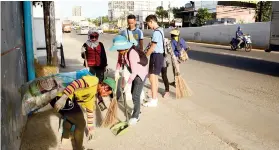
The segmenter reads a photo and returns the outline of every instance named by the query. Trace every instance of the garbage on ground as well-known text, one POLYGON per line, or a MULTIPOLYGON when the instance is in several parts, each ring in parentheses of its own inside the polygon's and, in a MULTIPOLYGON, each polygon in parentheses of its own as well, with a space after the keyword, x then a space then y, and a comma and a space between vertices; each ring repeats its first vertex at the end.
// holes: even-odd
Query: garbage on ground
POLYGON ((47 105, 52 99, 56 97, 58 93, 63 91, 65 87, 75 80, 79 79, 83 76, 91 74, 87 69, 83 69, 78 71, 65 73, 60 73, 42 77, 37 78, 24 84, 20 89, 20 91, 22 94, 22 111, 23 115, 30 115, 47 105))

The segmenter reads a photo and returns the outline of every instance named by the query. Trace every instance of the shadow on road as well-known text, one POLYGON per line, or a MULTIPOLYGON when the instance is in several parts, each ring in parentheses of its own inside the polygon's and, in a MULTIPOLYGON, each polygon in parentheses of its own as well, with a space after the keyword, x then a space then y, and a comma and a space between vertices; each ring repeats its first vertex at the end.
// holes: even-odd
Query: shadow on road
POLYGON ((230 48, 229 48, 221 46, 213 46, 203 45, 199 45, 200 47, 212 49, 217 49, 222 50, 229 51, 232 49, 230 48))
POLYGON ((188 52, 190 59, 191 59, 204 62, 223 66, 233 68, 249 71, 263 74, 275 76, 279 76, 279 63, 267 61, 265 60, 260 60, 249 58, 239 57, 235 56, 231 56, 213 53, 198 51, 190 51, 188 52))

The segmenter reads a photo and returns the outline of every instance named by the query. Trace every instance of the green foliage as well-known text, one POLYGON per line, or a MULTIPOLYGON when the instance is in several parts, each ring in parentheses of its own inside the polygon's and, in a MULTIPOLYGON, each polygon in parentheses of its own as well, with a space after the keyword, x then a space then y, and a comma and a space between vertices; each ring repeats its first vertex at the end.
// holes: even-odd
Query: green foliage
POLYGON ((181 16, 180 12, 185 10, 185 7, 179 7, 181 8, 175 7, 172 9, 173 15, 174 13, 174 18, 182 18, 182 14, 181 16))
POLYGON ((161 6, 157 7, 156 12, 155 11, 156 16, 162 20, 161 22, 163 22, 163 19, 168 17, 168 11, 163 9, 163 8, 164 7, 161 6))
MULTIPOLYGON (((270 21, 271 20, 272 8, 272 2, 270 1, 262 1, 263 5, 262 6, 262 17, 261 21, 264 22, 270 21)), ((260 2, 258 2, 256 8, 255 19, 258 23, 259 21, 259 15, 258 17, 260 8, 260 2)))
POLYGON ((206 21, 211 20, 212 18, 212 14, 210 13, 209 12, 207 8, 202 8, 198 9, 198 12, 196 16, 197 17, 196 20, 196 24, 199 26, 205 25, 206 21))
POLYGON ((104 23, 108 23, 109 21, 109 20, 108 16, 102 16, 102 22, 104 23))
POLYGON ((244 24, 245 23, 244 20, 242 20, 242 19, 238 21, 238 24, 244 24))

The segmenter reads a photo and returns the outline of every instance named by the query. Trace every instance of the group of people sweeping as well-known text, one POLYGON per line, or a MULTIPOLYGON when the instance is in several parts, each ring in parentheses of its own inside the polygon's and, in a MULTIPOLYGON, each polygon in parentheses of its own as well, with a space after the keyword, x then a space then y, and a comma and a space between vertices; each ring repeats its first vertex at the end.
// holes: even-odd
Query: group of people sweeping
MULTIPOLYGON (((63 116, 65 120, 62 137, 69 140, 69 133, 73 125, 75 126, 74 132, 75 146, 77 150, 83 149, 82 145, 83 141, 84 130, 87 125, 87 130, 89 131, 89 135, 93 134, 93 111, 95 108, 95 100, 98 104, 103 100, 100 100, 102 96, 109 96, 115 100, 115 92, 117 88, 117 84, 120 77, 123 77, 125 84, 120 86, 125 94, 127 98, 131 97, 134 105, 131 117, 128 122, 129 125, 134 125, 140 120, 140 114, 141 100, 145 100, 142 105, 145 107, 156 107, 158 104, 158 78, 161 73, 165 88, 165 92, 162 97, 167 97, 169 94, 169 88, 170 84, 167 75, 167 70, 170 63, 167 59, 168 55, 171 58, 173 66, 173 71, 175 78, 174 86, 178 86, 179 82, 184 82, 179 73, 178 64, 188 59, 186 51, 188 49, 184 40, 179 37, 180 33, 177 29, 171 31, 171 39, 170 43, 166 43, 163 29, 158 24, 156 15, 149 15, 146 19, 148 27, 154 30, 152 35, 151 42, 144 51, 143 45, 143 32, 136 27, 136 17, 133 15, 128 15, 127 20, 129 27, 122 32, 113 39, 113 44, 109 51, 118 51, 118 59, 117 61, 114 79, 104 77, 107 64, 106 52, 102 43, 98 41, 99 35, 97 31, 89 31, 88 35, 88 39, 83 45, 81 55, 85 60, 84 65, 89 68, 91 75, 88 75, 74 81, 65 88, 62 93, 56 97, 51 101, 51 105, 63 116), (148 99, 146 99, 143 90, 144 84, 148 77, 151 85, 151 91, 148 99), (87 116, 87 122, 83 117, 82 109, 78 108, 78 104, 85 108, 87 116)), ((111 102, 110 107, 114 107, 113 111, 115 111, 116 104, 111 102)), ((108 119, 108 114, 114 112, 108 111, 105 120, 108 119)), ((183 92, 180 88, 180 93, 184 93, 183 92)))

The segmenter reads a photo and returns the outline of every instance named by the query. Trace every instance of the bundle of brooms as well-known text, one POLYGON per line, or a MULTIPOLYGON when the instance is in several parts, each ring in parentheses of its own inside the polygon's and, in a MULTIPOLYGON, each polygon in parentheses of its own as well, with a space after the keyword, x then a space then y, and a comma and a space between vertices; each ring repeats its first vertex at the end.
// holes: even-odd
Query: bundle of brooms
POLYGON ((176 95, 176 99, 179 99, 184 97, 191 96, 193 93, 191 89, 189 87, 185 81, 182 77, 180 73, 180 72, 177 59, 173 52, 172 48, 169 41, 166 44, 167 50, 168 52, 171 56, 172 65, 174 69, 173 68, 175 79, 176 95))
MULTIPOLYGON (((59 68, 57 66, 53 65, 42 65, 39 63, 37 59, 35 59, 34 62, 35 69, 35 73, 37 78, 45 76, 47 76, 59 73, 59 68)), ((52 59, 53 61, 53 58, 52 59)))

